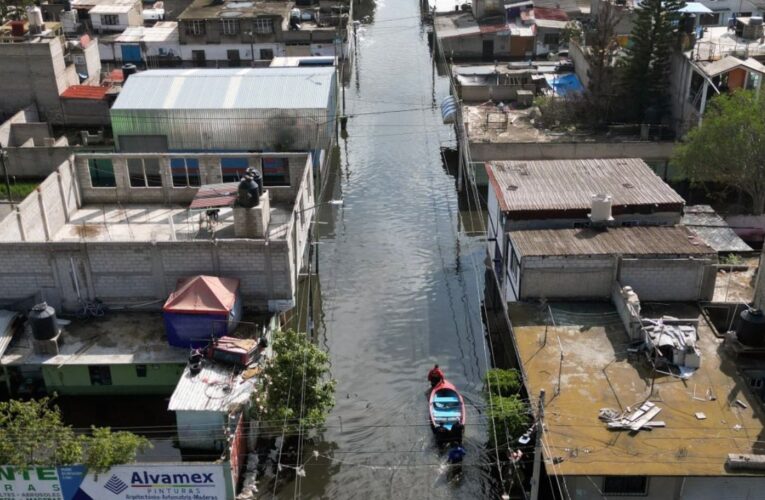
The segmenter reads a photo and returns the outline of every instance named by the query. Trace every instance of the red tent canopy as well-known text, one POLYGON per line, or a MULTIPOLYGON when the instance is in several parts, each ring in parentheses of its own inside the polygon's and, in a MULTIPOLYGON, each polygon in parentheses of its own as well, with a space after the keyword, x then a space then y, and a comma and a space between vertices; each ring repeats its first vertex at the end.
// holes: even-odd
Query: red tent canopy
POLYGON ((180 279, 177 284, 176 289, 170 295, 162 309, 166 312, 192 314, 227 314, 233 309, 236 299, 239 283, 239 279, 217 277, 200 275, 195 277, 180 279))

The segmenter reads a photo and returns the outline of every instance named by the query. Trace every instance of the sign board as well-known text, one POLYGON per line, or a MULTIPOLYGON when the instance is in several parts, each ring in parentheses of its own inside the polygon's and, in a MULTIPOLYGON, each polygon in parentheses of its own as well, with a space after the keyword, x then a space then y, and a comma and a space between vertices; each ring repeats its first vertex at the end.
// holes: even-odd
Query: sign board
POLYGON ((226 480, 226 464, 137 464, 116 466, 101 474, 88 473, 85 467, 81 465, 50 467, 30 467, 24 470, 11 466, 0 466, 0 499, 51 500, 223 500, 233 497, 231 482, 226 480))

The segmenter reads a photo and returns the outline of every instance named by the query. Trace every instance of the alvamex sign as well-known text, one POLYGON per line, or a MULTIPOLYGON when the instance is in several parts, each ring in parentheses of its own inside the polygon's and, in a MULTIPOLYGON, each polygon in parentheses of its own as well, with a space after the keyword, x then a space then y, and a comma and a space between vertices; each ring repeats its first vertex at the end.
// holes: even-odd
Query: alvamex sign
POLYGON ((24 469, 11 466, 0 466, 0 499, 49 500, 86 500, 91 499, 120 500, 223 500, 234 496, 227 464, 209 464, 191 463, 178 465, 150 464, 122 465, 97 474, 88 474, 82 465, 54 467, 31 467, 24 469))

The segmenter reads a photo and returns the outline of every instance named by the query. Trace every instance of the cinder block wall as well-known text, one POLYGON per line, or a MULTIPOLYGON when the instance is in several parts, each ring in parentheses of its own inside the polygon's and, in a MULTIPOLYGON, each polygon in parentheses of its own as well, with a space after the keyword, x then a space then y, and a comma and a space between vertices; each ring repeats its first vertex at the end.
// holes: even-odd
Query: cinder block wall
POLYGON ((610 295, 615 273, 615 259, 611 257, 599 257, 573 256, 571 257, 524 257, 521 261, 520 300, 525 300, 542 298, 555 299, 607 299, 610 295))
POLYGON ((714 277, 708 274, 715 269, 711 266, 717 261, 710 259, 692 259, 679 257, 672 259, 623 259, 620 268, 619 282, 625 286, 631 286, 638 295, 642 301, 686 301, 711 300, 714 290, 714 277))

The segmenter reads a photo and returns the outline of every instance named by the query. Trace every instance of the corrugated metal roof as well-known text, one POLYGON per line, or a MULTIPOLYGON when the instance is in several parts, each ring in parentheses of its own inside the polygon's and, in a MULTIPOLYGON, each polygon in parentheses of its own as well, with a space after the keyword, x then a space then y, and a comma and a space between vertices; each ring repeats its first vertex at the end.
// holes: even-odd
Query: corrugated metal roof
POLYGON ((614 214, 629 206, 653 206, 680 210, 684 204, 684 200, 640 159, 587 159, 579 160, 499 161, 486 163, 490 183, 504 212, 536 212, 578 210, 590 210, 592 194, 611 194, 614 214))
POLYGON ((243 380, 238 370, 230 366, 225 366, 205 360, 201 371, 192 377, 189 367, 185 369, 170 399, 168 410, 173 411, 209 411, 228 412, 232 407, 246 403, 255 389, 257 378, 255 377, 243 380))
POLYGON ((104 100, 109 89, 108 87, 84 85, 72 85, 65 90, 60 96, 66 98, 79 99, 100 100, 104 100))
POLYGON ((682 222, 692 232, 698 236, 718 252, 750 252, 754 250, 742 240, 722 217, 714 211, 712 207, 708 205, 695 205, 697 206, 686 207, 682 222))
POLYGON ((14 320, 18 317, 18 313, 14 311, 0 310, 0 357, 4 354, 12 339, 14 334, 13 326, 14 320))
POLYGON ((708 64, 700 66, 708 76, 713 77, 730 71, 738 67, 743 67, 761 74, 765 74, 765 66, 755 59, 751 57, 743 60, 728 54, 728 56, 708 64))
POLYGON ((512 231, 508 233, 518 254, 523 257, 536 256, 612 255, 616 254, 625 256, 636 255, 713 255, 717 253, 699 238, 690 233, 685 227, 635 226, 637 227, 617 227, 605 229, 586 228, 578 229, 565 228, 561 229, 527 230, 512 231))
POLYGON ((296 109, 317 108, 326 109, 332 100, 335 69, 330 67, 301 67, 295 68, 202 69, 174 70, 152 70, 130 75, 112 109, 116 110, 203 109, 207 110, 222 109, 296 109))

